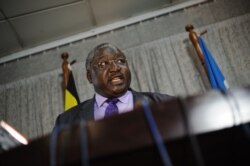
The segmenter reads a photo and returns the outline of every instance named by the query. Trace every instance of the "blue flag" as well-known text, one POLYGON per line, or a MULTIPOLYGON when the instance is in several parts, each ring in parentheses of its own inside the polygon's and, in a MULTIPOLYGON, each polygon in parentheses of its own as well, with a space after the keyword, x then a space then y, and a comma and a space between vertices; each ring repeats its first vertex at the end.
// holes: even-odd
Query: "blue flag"
POLYGON ((211 86, 214 89, 218 89, 224 92, 229 88, 229 87, 220 69, 213 58, 211 53, 210 52, 207 48, 202 38, 200 37, 198 37, 199 44, 203 53, 207 69, 211 86))

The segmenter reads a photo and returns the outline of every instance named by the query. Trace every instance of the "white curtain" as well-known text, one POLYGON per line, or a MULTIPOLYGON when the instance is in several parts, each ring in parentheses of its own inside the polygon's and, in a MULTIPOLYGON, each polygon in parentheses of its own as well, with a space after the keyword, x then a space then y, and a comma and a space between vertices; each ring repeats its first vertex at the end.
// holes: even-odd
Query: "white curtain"
MULTIPOLYGON (((141 91, 151 91, 169 94, 175 96, 182 96, 193 95, 203 93, 210 89, 208 81, 200 64, 195 51, 188 37, 188 33, 184 33, 132 47, 123 51, 127 56, 132 74, 132 80, 131 87, 136 90, 141 91)), ((8 84, 0 86, 0 119, 5 120, 30 139, 38 137, 50 133, 54 124, 56 118, 59 113, 63 112, 63 94, 61 86, 62 80, 61 69, 29 78, 8 84)), ((208 48, 209 48, 231 87, 240 86, 246 86, 250 84, 250 14, 242 16, 218 23, 197 29, 195 31, 200 32, 207 29, 208 33, 203 36, 208 48)), ((92 97, 94 92, 91 84, 89 84, 85 76, 84 62, 79 62, 73 66, 73 71, 81 102, 92 97)))

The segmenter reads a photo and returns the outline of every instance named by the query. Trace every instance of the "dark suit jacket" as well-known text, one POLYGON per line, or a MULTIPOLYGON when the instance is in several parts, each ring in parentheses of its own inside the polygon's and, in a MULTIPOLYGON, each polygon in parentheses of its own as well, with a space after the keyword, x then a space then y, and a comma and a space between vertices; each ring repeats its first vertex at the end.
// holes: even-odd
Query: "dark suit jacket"
MULTIPOLYGON (((94 120, 94 109, 95 97, 92 97, 94 98, 85 101, 76 106, 69 110, 59 115, 56 120, 55 127, 59 125, 66 124, 72 124, 80 121, 81 120, 94 120)), ((143 100, 147 100, 150 102, 159 102, 167 100, 174 97, 168 95, 156 93, 144 92, 138 92, 131 90, 132 92, 134 103, 134 105, 139 102, 143 100)))

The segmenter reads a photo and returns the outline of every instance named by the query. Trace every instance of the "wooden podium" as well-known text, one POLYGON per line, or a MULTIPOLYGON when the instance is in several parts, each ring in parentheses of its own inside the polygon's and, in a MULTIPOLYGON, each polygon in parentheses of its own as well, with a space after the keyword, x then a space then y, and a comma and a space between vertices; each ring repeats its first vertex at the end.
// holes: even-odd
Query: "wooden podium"
MULTIPOLYGON (((199 154, 205 165, 217 166, 226 165, 250 165, 250 123, 250 88, 239 88, 231 91, 226 94, 222 94, 217 91, 211 91, 204 95, 193 96, 182 99, 178 98, 159 104, 151 105, 152 113, 163 139, 171 160, 174 166, 192 166, 197 165, 197 154, 195 154, 195 149, 199 149, 201 153, 199 154)), ((131 165, 162 165, 161 159, 151 135, 142 108, 138 107, 134 111, 105 119, 97 121, 90 121, 86 123, 88 146, 89 165, 99 166, 114 165, 124 166, 131 165)), ((27 146, 21 146, 4 153, 0 154, 0 165, 30 165, 43 166, 50 165, 50 142, 51 136, 49 135, 33 141, 27 146)), ((80 136, 81 132, 79 123, 74 125, 59 132, 57 141, 56 160, 58 165, 81 165, 81 143, 80 136)))

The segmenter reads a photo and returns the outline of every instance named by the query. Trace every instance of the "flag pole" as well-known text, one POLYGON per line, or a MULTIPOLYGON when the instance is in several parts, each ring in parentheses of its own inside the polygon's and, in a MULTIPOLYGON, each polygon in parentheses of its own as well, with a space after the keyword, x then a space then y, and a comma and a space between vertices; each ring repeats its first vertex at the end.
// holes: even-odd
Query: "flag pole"
MULTIPOLYGON (((185 28, 188 33, 189 31, 189 38, 194 46, 199 58, 202 65, 206 73, 207 77, 209 77, 208 74, 207 68, 205 63, 204 56, 202 52, 201 48, 198 41, 198 37, 197 33, 193 30, 194 28, 195 27, 191 24, 187 24, 185 28)), ((204 31, 199 34, 202 35, 208 32, 207 31, 207 30, 204 31)))
POLYGON ((64 100, 64 110, 66 111, 75 106, 79 104, 80 102, 75 83, 72 71, 71 70, 71 65, 73 65, 76 61, 77 60, 73 60, 73 61, 69 63, 68 60, 69 55, 67 54, 69 53, 65 52, 61 54, 61 58, 63 59, 62 67, 63 73, 63 82, 64 100))
POLYGON ((67 86, 68 82, 69 76, 70 71, 68 67, 69 63, 68 62, 68 58, 69 56, 67 52, 65 52, 61 54, 61 56, 63 60, 62 66, 63 74, 63 89, 65 90, 67 86))
POLYGON ((229 87, 224 76, 219 67, 215 61, 212 55, 206 46, 206 45, 203 40, 200 36, 206 33, 207 32, 206 30, 203 32, 198 36, 196 32, 194 30, 193 32, 194 27, 192 24, 188 24, 185 28, 188 33, 189 31, 189 37, 192 43, 193 44, 198 55, 202 65, 205 70, 207 77, 209 80, 211 87, 211 88, 219 90, 223 92, 226 92, 229 87))

